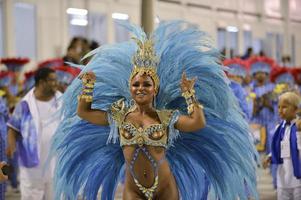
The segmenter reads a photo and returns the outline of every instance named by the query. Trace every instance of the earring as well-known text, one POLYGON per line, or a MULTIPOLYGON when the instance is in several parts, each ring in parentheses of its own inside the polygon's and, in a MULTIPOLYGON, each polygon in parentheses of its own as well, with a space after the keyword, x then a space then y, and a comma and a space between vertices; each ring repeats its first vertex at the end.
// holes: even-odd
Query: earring
POLYGON ((154 96, 153 101, 153 105, 156 109, 157 104, 156 106, 156 96, 154 96))

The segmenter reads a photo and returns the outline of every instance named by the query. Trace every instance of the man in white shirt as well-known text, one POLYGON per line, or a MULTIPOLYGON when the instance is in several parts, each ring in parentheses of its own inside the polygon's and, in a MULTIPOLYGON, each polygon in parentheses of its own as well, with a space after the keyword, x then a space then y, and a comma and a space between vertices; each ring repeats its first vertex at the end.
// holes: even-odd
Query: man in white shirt
POLYGON ((48 155, 51 143, 51 139, 60 121, 59 111, 60 107, 59 97, 62 95, 57 90, 57 79, 55 71, 49 68, 40 68, 35 75, 35 87, 27 93, 21 101, 16 107, 14 112, 8 122, 8 142, 7 155, 11 157, 15 151, 17 146, 20 156, 20 178, 21 200, 52 200, 53 198, 52 182, 54 166, 53 161, 47 162, 48 155))

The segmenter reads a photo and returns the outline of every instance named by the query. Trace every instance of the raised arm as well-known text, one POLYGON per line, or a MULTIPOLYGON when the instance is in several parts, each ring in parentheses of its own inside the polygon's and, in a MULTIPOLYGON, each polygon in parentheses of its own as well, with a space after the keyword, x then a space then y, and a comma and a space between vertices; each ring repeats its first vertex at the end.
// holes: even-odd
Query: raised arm
POLYGON ((185 71, 182 76, 181 85, 181 89, 183 97, 185 98, 187 103, 188 109, 188 115, 181 115, 178 120, 175 124, 175 128, 181 131, 186 132, 193 132, 205 127, 206 123, 206 121, 203 110, 203 105, 199 104, 195 97, 195 93, 194 86, 196 79, 197 78, 194 78, 190 80, 186 78, 186 76, 185 71))
POLYGON ((83 74, 80 77, 83 83, 83 90, 81 95, 79 96, 78 101, 77 113, 79 117, 91 123, 104 126, 109 124, 107 118, 107 112, 99 110, 93 109, 91 108, 93 92, 94 84, 96 80, 95 74, 92 72, 87 72, 83 74))

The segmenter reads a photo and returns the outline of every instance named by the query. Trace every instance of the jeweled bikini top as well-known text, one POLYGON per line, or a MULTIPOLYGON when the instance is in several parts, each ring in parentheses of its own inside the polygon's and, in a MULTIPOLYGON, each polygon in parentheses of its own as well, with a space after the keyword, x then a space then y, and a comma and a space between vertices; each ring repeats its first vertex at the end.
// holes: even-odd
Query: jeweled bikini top
POLYGON ((172 111, 168 110, 156 111, 159 117, 161 124, 153 124, 148 126, 144 128, 140 127, 138 128, 131 123, 125 121, 127 114, 134 111, 136 107, 135 106, 127 107, 123 99, 122 99, 112 104, 111 109, 112 117, 117 123, 119 130, 120 146, 132 145, 136 145, 140 146, 140 147, 144 145, 155 146, 167 147, 168 139, 168 134, 167 134, 169 122, 172 115, 172 111))

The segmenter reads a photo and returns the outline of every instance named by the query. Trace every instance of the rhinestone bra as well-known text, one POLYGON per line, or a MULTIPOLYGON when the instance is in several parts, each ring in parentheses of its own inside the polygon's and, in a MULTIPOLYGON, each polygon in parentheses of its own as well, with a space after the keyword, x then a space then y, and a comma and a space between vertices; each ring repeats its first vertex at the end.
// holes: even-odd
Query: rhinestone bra
POLYGON ((138 144, 140 147, 144 145, 157 146, 161 146, 166 148, 167 144, 167 128, 162 124, 154 124, 150 125, 145 128, 139 127, 141 128, 137 128, 132 124, 128 122, 123 122, 119 128, 120 136, 120 144, 121 146, 138 144))
POLYGON ((136 106, 127 106, 123 99, 120 100, 112 104, 110 112, 114 120, 117 124, 119 131, 120 146, 133 145, 137 145, 141 147, 143 145, 167 147, 168 139, 168 134, 167 134, 169 122, 173 112, 170 110, 156 110, 157 114, 160 120, 160 124, 152 124, 143 128, 144 127, 137 127, 129 122, 124 122, 127 115, 135 110, 136 106))

